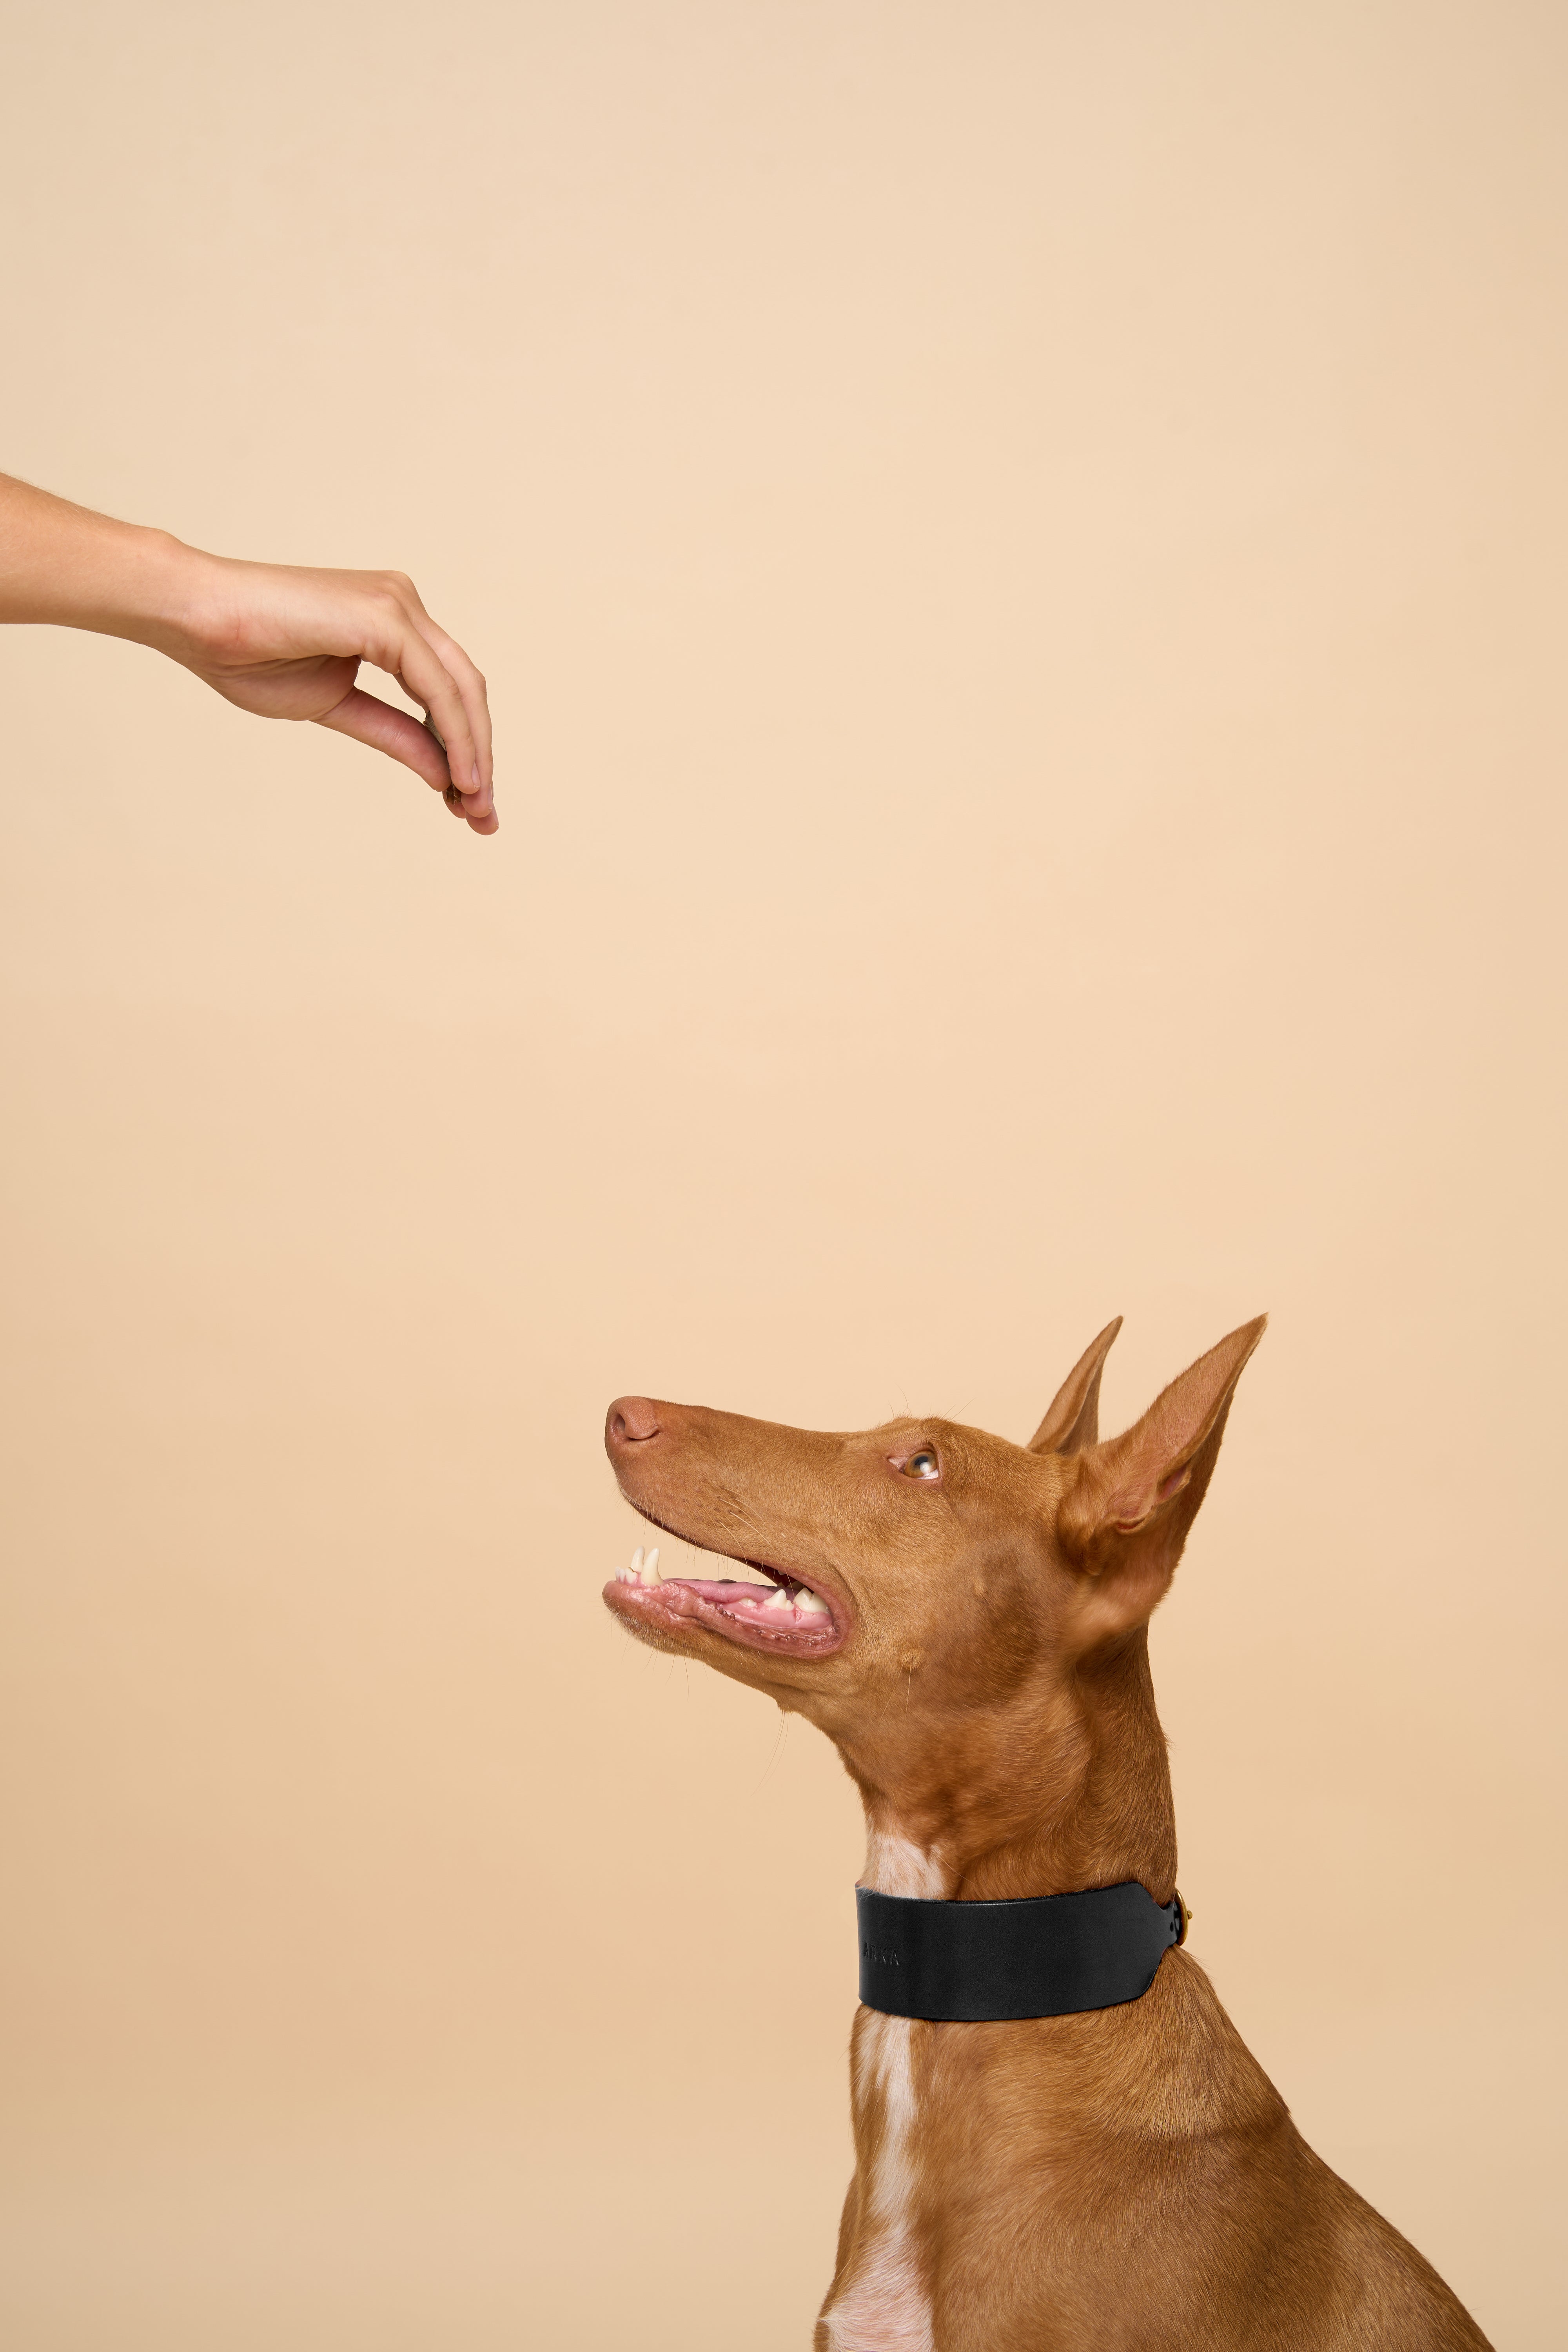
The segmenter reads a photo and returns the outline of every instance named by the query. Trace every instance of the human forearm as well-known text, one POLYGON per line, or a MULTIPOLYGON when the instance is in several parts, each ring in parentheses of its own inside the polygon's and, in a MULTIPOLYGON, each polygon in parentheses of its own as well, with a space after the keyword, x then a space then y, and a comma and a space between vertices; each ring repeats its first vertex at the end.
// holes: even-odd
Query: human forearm
POLYGON ((178 657, 192 646, 188 620, 198 593, 200 568, 207 560, 167 533, 116 520, 0 474, 0 622, 54 624, 144 642, 178 657))

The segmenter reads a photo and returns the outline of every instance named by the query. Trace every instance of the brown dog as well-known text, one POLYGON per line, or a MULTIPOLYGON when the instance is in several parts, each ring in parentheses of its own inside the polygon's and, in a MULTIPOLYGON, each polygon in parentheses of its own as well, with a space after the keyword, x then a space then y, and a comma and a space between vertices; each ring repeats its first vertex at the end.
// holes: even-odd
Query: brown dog
MULTIPOLYGON (((1211 1477, 1236 1381, 1264 1329, 1259 1318, 1193 1364, 1121 1438, 1097 1443, 1100 1372, 1119 1323, 1104 1331, 1075 1368, 1027 1449, 946 1421, 900 1420, 862 1435, 828 1435, 633 1397, 611 1406, 605 1444, 625 1496, 653 1524, 761 1571, 769 1583, 658 1578, 656 1555, 605 1588, 612 1612, 651 1645, 701 1658, 824 1729, 861 1791, 868 1827, 864 1885, 892 1895, 961 1901, 1047 1895, 1139 1881, 1161 1905, 1173 1897, 1177 1852, 1164 1741, 1153 1703, 1145 1635, 1211 1477)), ((857 2011, 850 2059, 857 2166, 843 2214, 836 2273, 815 2335, 818 2352, 1475 2352, 1486 2340, 1423 2258, 1308 2148, 1189 1954, 1170 1949, 1142 1998, 1076 2014, 962 2024, 857 2011)))

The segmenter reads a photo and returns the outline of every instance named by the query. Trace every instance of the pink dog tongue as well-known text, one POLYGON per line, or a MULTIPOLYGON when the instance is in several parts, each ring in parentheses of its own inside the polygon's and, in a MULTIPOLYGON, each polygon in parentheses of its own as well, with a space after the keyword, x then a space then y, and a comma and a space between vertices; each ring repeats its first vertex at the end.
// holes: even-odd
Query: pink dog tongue
POLYGON ((667 1578, 664 1584, 686 1589, 703 1600, 724 1608, 727 1612, 742 1622, 779 1627, 814 1622, 829 1614, 826 1604, 804 1586, 771 1586, 747 1580, 667 1578))

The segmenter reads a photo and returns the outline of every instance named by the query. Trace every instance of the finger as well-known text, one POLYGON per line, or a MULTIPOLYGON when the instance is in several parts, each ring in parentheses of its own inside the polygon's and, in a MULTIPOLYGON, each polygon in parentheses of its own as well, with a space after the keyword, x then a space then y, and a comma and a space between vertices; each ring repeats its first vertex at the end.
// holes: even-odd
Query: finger
MULTIPOLYGON (((434 790, 445 796, 453 792, 447 758, 438 740, 425 726, 407 714, 355 688, 337 706, 316 722, 374 747, 414 771, 434 790)), ((468 820, 476 833, 494 833, 498 822, 492 810, 468 820)), ((459 800, 456 813, 467 815, 467 809, 459 800)))
POLYGON ((493 746, 486 680, 463 648, 418 606, 415 623, 458 686, 478 753, 477 764, 468 778, 454 777, 465 796, 480 792, 488 798, 493 792, 493 746))
POLYGON ((397 684, 427 709, 447 746, 447 771, 475 816, 486 816, 492 803, 488 782, 471 781, 480 775, 479 751, 458 683, 417 625, 410 621, 397 668, 397 684))
POLYGON ((447 747, 449 776, 465 797, 475 790, 470 778, 478 761, 477 748, 457 683, 412 620, 405 615, 402 640, 396 646, 375 650, 368 657, 395 676, 406 693, 424 706, 435 722, 447 747))
POLYGON ((466 797, 471 790, 480 790, 488 796, 493 790, 493 750, 486 680, 462 646, 431 617, 412 581, 403 574, 393 574, 393 578, 419 630, 458 686, 479 754, 478 764, 468 779, 454 777, 466 797))
MULTIPOLYGON (((497 831, 499 824, 489 793, 463 796, 450 780, 448 767, 448 779, 442 796, 450 813, 466 820, 478 833, 488 834, 497 831)), ((446 754, 438 731, 427 713, 424 722, 425 729, 446 754)))

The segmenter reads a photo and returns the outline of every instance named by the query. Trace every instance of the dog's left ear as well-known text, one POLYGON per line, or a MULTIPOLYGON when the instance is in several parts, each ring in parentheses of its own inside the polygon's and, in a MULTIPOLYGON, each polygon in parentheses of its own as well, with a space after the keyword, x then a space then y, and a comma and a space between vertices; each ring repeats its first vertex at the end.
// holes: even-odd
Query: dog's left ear
POLYGON ((1098 1412, 1100 1381, 1106 1357, 1121 1327, 1122 1318, 1119 1316, 1101 1331, 1068 1376, 1027 1447, 1036 1454, 1072 1454, 1095 1444, 1098 1434, 1098 1412))
POLYGON ((1174 1381, 1134 1426, 1115 1439, 1089 1446, 1079 1455, 1079 1475, 1059 1507, 1056 1530, 1058 1545, 1070 1565, 1080 1572, 1080 1628, 1086 1647, 1146 1620, 1167 1589, 1213 1472, 1235 1387, 1265 1328, 1267 1318, 1260 1317, 1234 1331, 1174 1381))

